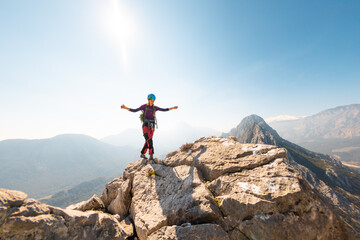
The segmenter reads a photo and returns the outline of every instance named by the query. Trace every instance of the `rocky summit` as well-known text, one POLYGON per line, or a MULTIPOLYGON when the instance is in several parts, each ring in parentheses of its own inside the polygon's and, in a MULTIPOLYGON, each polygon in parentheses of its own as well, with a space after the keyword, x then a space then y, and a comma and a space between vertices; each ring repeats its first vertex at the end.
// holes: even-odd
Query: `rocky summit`
POLYGON ((189 239, 209 240, 288 239, 354 239, 353 235, 346 227, 344 223, 298 171, 289 164, 286 149, 264 144, 242 144, 232 137, 207 137, 184 145, 178 150, 168 154, 164 159, 155 161, 141 160, 129 164, 121 177, 115 179, 107 184, 101 197, 94 196, 89 200, 70 206, 66 210, 39 203, 32 199, 26 199, 26 193, 0 189, 0 239, 138 239, 142 240, 189 239))

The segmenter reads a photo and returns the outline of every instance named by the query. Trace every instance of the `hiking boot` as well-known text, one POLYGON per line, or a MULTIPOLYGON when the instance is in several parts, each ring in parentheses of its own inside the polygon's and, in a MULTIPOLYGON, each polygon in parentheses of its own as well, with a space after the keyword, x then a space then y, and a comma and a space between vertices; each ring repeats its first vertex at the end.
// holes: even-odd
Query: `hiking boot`
POLYGON ((141 154, 140 157, 144 159, 149 159, 144 155, 146 154, 141 154))
POLYGON ((153 155, 150 155, 149 161, 150 160, 154 160, 153 155))

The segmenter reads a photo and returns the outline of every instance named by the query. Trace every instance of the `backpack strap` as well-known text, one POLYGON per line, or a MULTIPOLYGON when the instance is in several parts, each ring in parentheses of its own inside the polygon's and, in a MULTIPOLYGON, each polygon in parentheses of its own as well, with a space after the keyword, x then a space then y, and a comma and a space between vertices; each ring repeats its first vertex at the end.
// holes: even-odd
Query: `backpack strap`
MULTIPOLYGON (((156 111, 156 108, 154 104, 152 107, 154 119, 154 122, 153 122, 155 126, 153 127, 157 126, 155 127, 158 128, 157 123, 157 119, 155 115, 156 111)), ((148 122, 151 123, 152 121, 146 119, 146 114, 148 107, 147 103, 146 106, 144 113, 144 123, 148 122)))

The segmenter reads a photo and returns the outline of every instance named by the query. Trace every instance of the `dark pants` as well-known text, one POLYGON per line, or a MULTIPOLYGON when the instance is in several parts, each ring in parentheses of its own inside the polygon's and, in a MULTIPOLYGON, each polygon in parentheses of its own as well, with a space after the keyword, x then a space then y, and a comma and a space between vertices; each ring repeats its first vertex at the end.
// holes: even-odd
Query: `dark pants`
POLYGON ((153 138, 154 131, 154 127, 143 126, 143 135, 145 139, 145 143, 143 149, 141 150, 141 154, 145 154, 149 148, 149 154, 152 155, 154 154, 153 142, 152 138, 153 138))

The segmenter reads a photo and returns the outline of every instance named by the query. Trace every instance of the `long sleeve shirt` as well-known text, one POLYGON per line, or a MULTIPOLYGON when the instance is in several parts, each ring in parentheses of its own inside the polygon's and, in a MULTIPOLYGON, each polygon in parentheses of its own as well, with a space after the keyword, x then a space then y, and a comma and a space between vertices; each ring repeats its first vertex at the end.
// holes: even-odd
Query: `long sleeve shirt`
POLYGON ((130 109, 131 112, 136 112, 141 110, 144 111, 144 115, 147 120, 153 121, 154 119, 154 111, 169 111, 169 108, 162 108, 155 106, 150 106, 146 104, 143 105, 136 109, 130 109), (146 113, 145 111, 146 109, 146 113))

